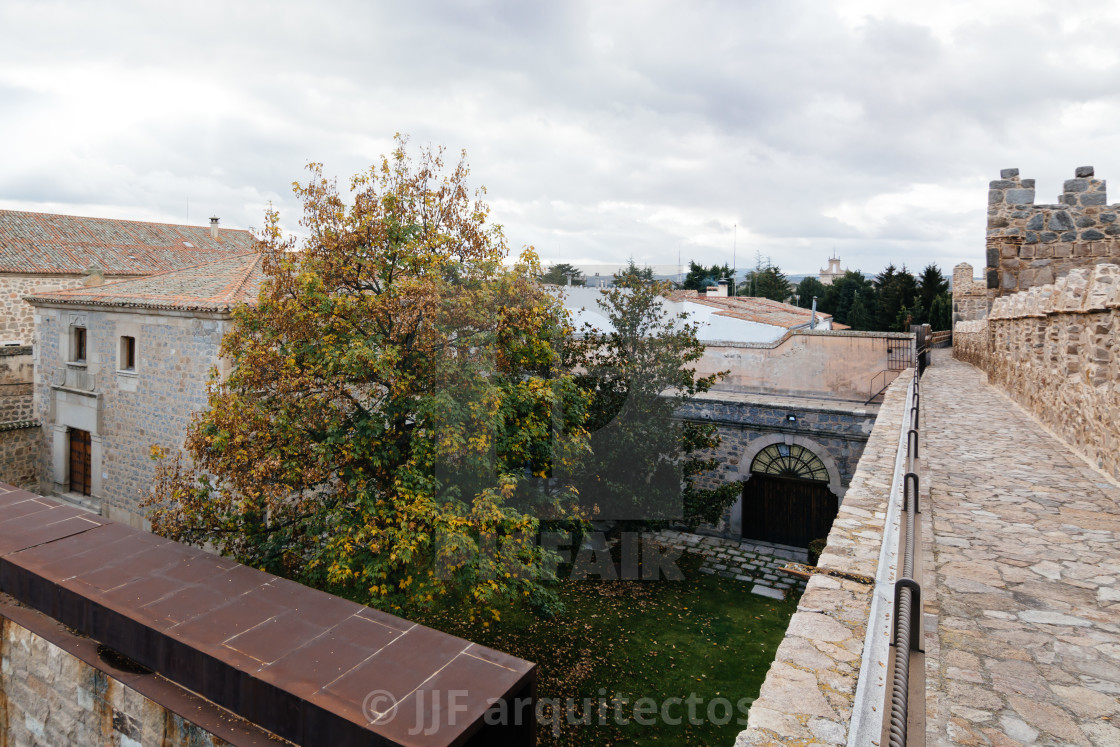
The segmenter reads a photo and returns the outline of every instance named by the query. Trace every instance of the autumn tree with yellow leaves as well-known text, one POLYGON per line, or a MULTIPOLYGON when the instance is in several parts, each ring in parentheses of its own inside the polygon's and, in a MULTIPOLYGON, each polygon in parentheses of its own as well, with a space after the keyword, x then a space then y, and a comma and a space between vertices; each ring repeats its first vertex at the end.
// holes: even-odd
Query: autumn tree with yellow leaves
POLYGON ((542 270, 530 249, 511 267, 503 265, 509 251, 499 226, 491 223, 480 192, 468 190, 465 159, 447 168, 440 150, 409 156, 406 139, 398 137, 396 150, 379 165, 351 179, 348 196, 313 163, 308 181, 293 186, 303 205, 304 240, 284 236, 277 213, 270 210, 260 240, 265 276, 257 304, 238 308, 220 354, 233 364, 227 378, 211 380, 208 408, 194 419, 185 442, 186 459, 166 458, 148 504, 154 532, 182 541, 209 545, 237 560, 373 606, 395 611, 446 599, 464 600, 492 612, 514 600, 547 605, 550 561, 536 543, 538 516, 571 517, 572 490, 554 475, 567 474, 585 451, 587 394, 559 369, 558 341, 570 334, 560 302, 533 282, 542 270))

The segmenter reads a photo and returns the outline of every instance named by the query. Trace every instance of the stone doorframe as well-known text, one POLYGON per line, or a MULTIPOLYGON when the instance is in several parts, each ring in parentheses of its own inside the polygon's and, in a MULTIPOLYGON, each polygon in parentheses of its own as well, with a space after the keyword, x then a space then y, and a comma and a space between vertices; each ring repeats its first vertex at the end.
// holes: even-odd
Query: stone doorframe
POLYGON ((52 442, 52 455, 51 474, 54 494, 61 495, 69 492, 69 433, 72 428, 90 432, 91 491, 89 498, 99 502, 102 495, 102 473, 103 447, 100 423, 100 396, 94 393, 78 392, 57 387, 51 387, 51 409, 53 417, 48 425, 52 442))
MULTIPOLYGON (((807 449, 820 459, 825 466, 829 477, 828 488, 836 496, 841 504, 847 489, 842 485, 840 473, 834 460, 822 446, 811 439, 799 435, 775 433, 759 437, 751 442, 744 450, 739 460, 736 480, 741 484, 750 480, 751 476, 750 468, 756 456, 764 449, 774 444, 782 443, 801 446, 807 449)), ((729 531, 735 536, 742 536, 742 494, 730 509, 729 531)))

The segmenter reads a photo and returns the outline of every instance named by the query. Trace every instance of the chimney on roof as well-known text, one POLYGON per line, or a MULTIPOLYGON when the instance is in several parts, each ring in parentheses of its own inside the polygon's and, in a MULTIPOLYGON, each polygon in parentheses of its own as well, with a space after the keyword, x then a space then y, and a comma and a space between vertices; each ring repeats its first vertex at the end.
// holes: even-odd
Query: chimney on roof
POLYGON ((87 269, 85 273, 85 278, 83 282, 83 287, 98 287, 104 284, 104 270, 95 264, 91 264, 87 269))
POLYGON ((729 283, 728 279, 719 279, 717 286, 711 286, 707 288, 707 295, 710 297, 728 297, 729 283))
POLYGON ((210 234, 211 238, 217 240, 219 233, 219 217, 213 216, 210 219, 210 234))

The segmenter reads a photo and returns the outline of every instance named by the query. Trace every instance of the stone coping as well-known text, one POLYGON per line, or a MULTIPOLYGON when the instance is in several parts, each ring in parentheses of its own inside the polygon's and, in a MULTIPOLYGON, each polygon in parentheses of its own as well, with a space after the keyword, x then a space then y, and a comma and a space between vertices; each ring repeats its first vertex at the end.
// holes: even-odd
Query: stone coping
POLYGON ((914 339, 913 333, 842 330, 820 330, 794 329, 786 332, 779 338, 770 342, 757 342, 753 343, 732 341, 704 340, 705 347, 732 348, 773 349, 779 347, 793 336, 813 336, 836 337, 900 339, 914 339))
POLYGON ((865 647, 886 520, 912 371, 907 369, 888 387, 873 430, 817 565, 824 573, 813 573, 748 718, 748 726, 737 738, 736 747, 755 747, 761 745, 834 745, 847 743, 865 647))
POLYGON ((786 409, 848 415, 876 415, 879 411, 879 405, 856 401, 810 397, 800 397, 786 394, 774 395, 758 392, 743 392, 722 390, 713 388, 707 392, 698 392, 690 398, 696 401, 711 401, 772 407, 778 409, 786 409))

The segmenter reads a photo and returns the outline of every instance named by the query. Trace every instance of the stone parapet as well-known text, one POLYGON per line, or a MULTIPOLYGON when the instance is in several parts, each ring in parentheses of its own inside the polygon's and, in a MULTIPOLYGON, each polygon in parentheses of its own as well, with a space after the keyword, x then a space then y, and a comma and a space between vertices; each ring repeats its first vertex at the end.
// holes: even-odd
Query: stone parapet
MULTIPOLYGON (((747 729, 740 733, 735 747, 754 747, 760 745, 834 745, 847 743, 872 605, 873 583, 878 567, 902 424, 905 416, 909 372, 905 372, 889 387, 871 434, 820 559, 817 571, 810 579, 755 703, 751 706, 747 729)), ((864 672, 861 676, 885 676, 886 670, 880 662, 881 672, 864 672)))
POLYGON ((1074 178, 1066 181, 1056 204, 1034 204, 1034 179, 1020 179, 1017 169, 1004 169, 1001 178, 990 183, 988 209, 986 286, 998 295, 1007 295, 1039 285, 1051 284, 1074 269, 1090 267, 1100 263, 1120 260, 1120 205, 1107 205, 1106 181, 1095 179, 1093 167, 1078 167, 1074 178))
POLYGON ((1120 380, 1120 264, 1101 264, 1088 268, 1075 268, 1057 282, 996 299, 986 323, 962 322, 954 327, 954 356, 987 371, 989 382, 1002 388, 1099 467, 1120 480, 1120 392, 1115 383, 1120 380))
POLYGON ((954 326, 953 335, 953 357, 976 366, 982 367, 982 361, 987 357, 988 343, 988 324, 987 319, 957 322, 954 326))
POLYGON ((953 322, 981 319, 986 317, 991 303, 996 293, 988 290, 985 283, 976 281, 973 276, 973 267, 967 263, 960 263, 954 267, 952 292, 953 306, 953 322))

